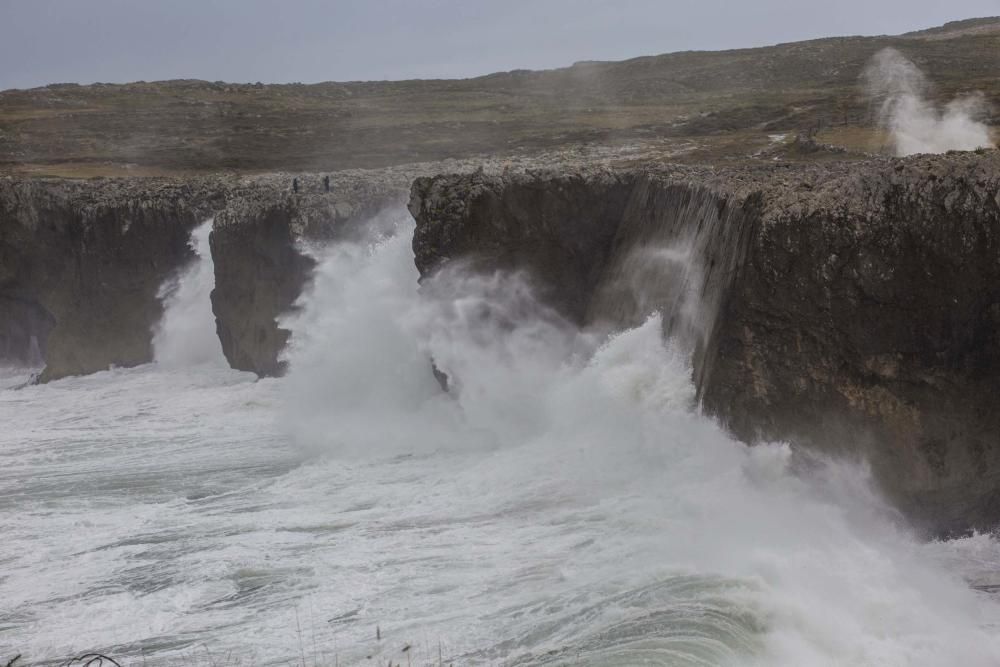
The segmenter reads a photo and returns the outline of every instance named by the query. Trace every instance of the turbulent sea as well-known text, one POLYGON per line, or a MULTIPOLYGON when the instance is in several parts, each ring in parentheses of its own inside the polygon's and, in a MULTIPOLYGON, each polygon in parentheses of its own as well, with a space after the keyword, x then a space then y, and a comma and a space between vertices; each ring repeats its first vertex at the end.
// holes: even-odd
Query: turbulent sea
POLYGON ((284 325, 292 331, 287 377, 259 380, 224 365, 209 304, 213 278, 205 225, 192 238, 201 258, 162 293, 167 312, 155 335, 156 363, 31 387, 26 370, 4 369, 0 388, 0 665, 20 652, 24 664, 60 664, 87 651, 105 653, 125 665, 522 665, 997 666, 1000 654, 1000 544, 989 534, 931 543, 919 541, 870 488, 864 466, 800 457, 786 442, 747 448, 698 411, 687 352, 662 336, 661 317, 653 312, 643 326, 608 337, 575 330, 537 304, 517 275, 471 276, 454 266, 418 288, 410 247, 412 221, 400 213, 373 222, 367 238, 312 250, 320 262, 313 285, 284 325), (452 381, 444 394, 430 371, 431 356, 452 381))

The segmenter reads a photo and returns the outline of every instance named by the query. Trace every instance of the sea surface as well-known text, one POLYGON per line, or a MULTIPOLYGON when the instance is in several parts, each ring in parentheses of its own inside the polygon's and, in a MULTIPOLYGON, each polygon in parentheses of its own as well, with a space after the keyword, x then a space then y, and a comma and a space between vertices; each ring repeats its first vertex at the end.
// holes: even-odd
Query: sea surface
POLYGON ((61 664, 83 653, 101 652, 126 665, 671 665, 995 667, 1000 655, 1000 543, 988 534, 930 544, 917 538, 872 489, 864 465, 803 457, 787 442, 746 448, 697 407, 688 353, 662 335, 661 315, 613 336, 578 331, 535 302, 527 285, 516 275, 475 276, 454 265, 418 288, 410 244, 413 220, 399 212, 380 217, 360 239, 311 250, 320 262, 313 284, 285 324, 292 332, 287 377, 261 380, 225 366, 208 301, 213 279, 206 222, 191 238, 200 258, 162 292, 167 312, 155 335, 156 363, 39 385, 28 384, 31 369, 0 370, 0 665, 20 653, 24 664, 61 664), (444 393, 431 373, 430 358, 448 375, 452 391, 444 393))

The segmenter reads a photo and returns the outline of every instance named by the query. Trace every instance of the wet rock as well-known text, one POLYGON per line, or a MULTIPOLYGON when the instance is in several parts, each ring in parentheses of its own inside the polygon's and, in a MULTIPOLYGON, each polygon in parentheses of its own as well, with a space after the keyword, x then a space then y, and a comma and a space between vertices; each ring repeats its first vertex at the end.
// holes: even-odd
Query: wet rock
POLYGON ((445 169, 467 173, 497 173, 510 168, 510 161, 494 159, 414 164, 375 170, 348 170, 326 174, 271 174, 242 178, 224 186, 226 202, 217 213, 211 239, 216 281, 211 299, 223 352, 232 367, 265 376, 281 375, 287 368, 281 357, 290 333, 279 324, 282 316, 294 311, 298 297, 311 278, 315 263, 308 248, 359 235, 368 221, 382 211, 403 207, 413 179, 445 169), (299 192, 292 191, 292 178, 298 179, 299 192))
POLYGON ((779 190, 767 196, 750 254, 723 315, 717 343, 720 363, 705 391, 705 403, 744 438, 790 438, 868 459, 889 496, 933 531, 995 526, 1000 517, 1000 417, 993 408, 1000 386, 1000 215, 1000 158, 962 154, 877 163, 825 179, 810 174, 808 189, 779 190))
POLYGON ((4 317, 0 327, 1 351, 9 361, 33 361, 32 355, 42 355, 45 363, 42 381, 101 370, 114 366, 132 366, 152 360, 151 329, 163 312, 156 296, 162 282, 192 257, 187 244, 189 232, 202 216, 195 187, 155 180, 139 185, 128 181, 116 180, 86 182, 4 179, 0 180, 0 309, 4 317))
POLYGON ((300 189, 297 194, 290 190, 291 175, 271 175, 246 180, 240 190, 231 194, 225 206, 216 216, 210 240, 215 270, 215 285, 211 299, 223 352, 231 367, 265 376, 279 376, 287 369, 281 357, 290 335, 280 324, 280 318, 294 310, 297 299, 311 278, 315 262, 308 252, 309 245, 349 237, 357 227, 383 209, 402 204, 410 178, 406 170, 379 170, 371 172, 358 171, 330 174, 329 193, 320 175, 299 175, 300 189))
POLYGON ((539 281, 541 295, 583 325, 622 329, 653 308, 665 313, 672 333, 684 332, 695 356, 695 380, 704 406, 746 442, 788 438, 818 450, 868 459, 886 495, 933 533, 996 525, 1000 517, 1000 417, 993 407, 1000 382, 1000 155, 991 152, 849 163, 720 168, 645 167, 605 171, 569 169, 516 175, 440 176, 415 182, 409 207, 417 221, 414 245, 418 269, 426 276, 444 262, 465 258, 480 268, 526 269, 539 281), (667 249, 666 261, 642 261, 649 248, 667 249), (683 307, 693 293, 698 307, 683 307))
POLYGON ((550 172, 513 172, 502 174, 473 173, 451 177, 424 177, 414 181, 409 209, 418 224, 412 239, 416 265, 423 276, 453 258, 469 258, 483 267, 507 269, 527 268, 538 280, 538 288, 545 291, 547 300, 572 319, 582 322, 588 305, 586 297, 593 291, 601 265, 607 253, 630 187, 630 182, 609 171, 597 170, 570 173, 550 172))
MULTIPOLYGON (((353 235, 361 224, 384 207, 403 206, 412 178, 444 169, 471 171, 484 165, 479 160, 407 165, 385 169, 296 175, 281 173, 241 177, 220 175, 182 179, 138 178, 76 180, 17 178, 0 178, 0 362, 25 363, 44 359, 43 381, 121 366, 131 366, 152 361, 152 330, 162 316, 159 287, 194 257, 187 243, 191 229, 206 218, 216 217, 211 243, 216 276, 213 307, 224 352, 232 367, 267 375, 280 374, 284 368, 279 358, 289 335, 277 323, 282 314, 291 311, 314 265, 303 247, 353 235), (299 179, 300 193, 291 193, 292 178, 299 179)), ((500 170, 501 161, 485 161, 491 170, 500 170)))

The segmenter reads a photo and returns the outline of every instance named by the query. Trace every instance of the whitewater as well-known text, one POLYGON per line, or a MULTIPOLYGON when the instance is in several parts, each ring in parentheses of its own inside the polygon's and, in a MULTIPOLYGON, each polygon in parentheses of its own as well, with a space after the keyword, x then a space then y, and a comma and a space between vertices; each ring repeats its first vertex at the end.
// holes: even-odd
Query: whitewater
POLYGON ((309 250, 318 261, 314 282, 282 324, 292 332, 286 378, 264 379, 229 369, 221 355, 209 299, 213 278, 206 222, 191 237, 198 259, 161 292, 166 313, 154 336, 156 362, 33 386, 25 369, 3 369, 0 388, 0 663, 22 653, 26 664, 61 664, 80 653, 101 652, 127 664, 160 665, 558 665, 999 665, 1000 638, 1000 544, 989 534, 929 543, 916 537, 873 489, 863 464, 823 460, 781 442, 747 448, 698 409, 687 347, 663 338, 662 315, 651 311, 643 325, 612 335, 578 330, 535 301, 522 275, 474 275, 455 263, 420 285, 410 246, 413 222, 403 210, 380 215, 359 238, 309 250), (431 360, 449 379, 446 393, 431 372, 431 360))

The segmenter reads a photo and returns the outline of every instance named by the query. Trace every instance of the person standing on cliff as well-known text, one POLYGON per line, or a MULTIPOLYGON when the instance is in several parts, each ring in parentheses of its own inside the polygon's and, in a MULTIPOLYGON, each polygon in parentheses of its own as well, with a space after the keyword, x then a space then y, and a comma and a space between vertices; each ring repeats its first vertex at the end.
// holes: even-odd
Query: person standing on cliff
POLYGON ((294 193, 298 193, 299 189, 298 183, 298 179, 297 178, 293 178, 292 187, 294 193))
POLYGON ((329 175, 325 175, 323 180, 325 191, 325 192, 329 192, 330 190, 330 179, 329 175))

